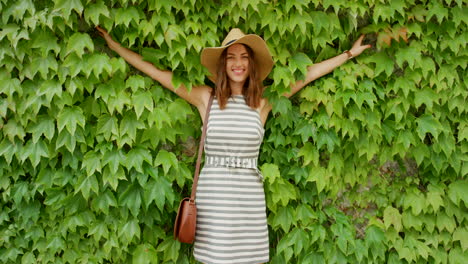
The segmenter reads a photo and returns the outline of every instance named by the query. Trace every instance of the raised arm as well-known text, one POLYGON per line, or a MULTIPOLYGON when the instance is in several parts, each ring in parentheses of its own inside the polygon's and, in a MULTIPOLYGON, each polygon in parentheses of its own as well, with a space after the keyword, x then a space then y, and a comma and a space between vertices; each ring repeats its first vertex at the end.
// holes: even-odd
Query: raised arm
MULTIPOLYGON (((291 91, 286 93, 283 96, 290 97, 299 91, 308 84, 313 81, 331 72, 336 68, 343 64, 352 57, 355 57, 359 55, 366 49, 371 47, 371 45, 362 45, 362 41, 365 35, 361 35, 359 39, 354 43, 351 49, 347 52, 326 60, 308 67, 308 68, 305 80, 301 80, 291 85, 291 91)), ((269 113, 272 109, 272 105, 265 99, 261 102, 260 113, 263 124, 265 124, 267 118, 269 113)))
POLYGON ((101 36, 105 39, 109 48, 116 52, 130 64, 146 74, 166 88, 174 92, 182 98, 199 109, 201 115, 203 117, 212 87, 204 86, 193 87, 190 93, 187 90, 183 85, 177 89, 173 86, 172 81, 173 72, 159 69, 152 64, 142 59, 142 56, 128 49, 121 46, 118 42, 114 41, 107 31, 98 26, 96 28, 101 36))
POLYGON ((354 43, 351 49, 347 52, 321 62, 308 67, 308 69, 305 80, 301 80, 291 85, 291 91, 284 94, 286 97, 290 97, 296 93, 312 81, 317 79, 331 72, 336 68, 343 64, 352 57, 355 57, 359 55, 366 49, 371 47, 371 45, 362 45, 362 41, 365 35, 361 35, 359 39, 354 43))

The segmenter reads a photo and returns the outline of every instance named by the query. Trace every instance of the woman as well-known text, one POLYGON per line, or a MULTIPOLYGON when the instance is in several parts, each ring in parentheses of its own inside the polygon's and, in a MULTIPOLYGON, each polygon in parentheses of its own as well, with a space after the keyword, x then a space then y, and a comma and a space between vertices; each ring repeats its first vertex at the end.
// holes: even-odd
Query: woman
MULTIPOLYGON (((194 255, 197 260, 206 263, 264 263, 269 261, 269 249, 265 199, 261 176, 257 168, 257 159, 264 132, 263 127, 272 108, 267 99, 262 97, 263 93, 262 81, 267 77, 273 66, 273 61, 267 46, 263 39, 256 35, 246 35, 238 29, 232 29, 222 43, 221 47, 205 48, 201 55, 201 62, 211 72, 209 77, 215 84, 215 89, 205 85, 195 87, 189 92, 183 86, 177 89, 171 84, 172 72, 160 70, 150 63, 143 61, 141 56, 121 46, 111 38, 106 31, 99 27, 98 31, 103 36, 110 48, 139 70, 145 73, 196 107, 203 120, 212 92, 215 97, 209 116, 205 148, 205 165, 200 174, 196 196, 198 213, 196 238, 194 248, 194 255)), ((312 81, 330 72, 352 57, 357 56, 371 45, 361 45, 363 35, 354 44, 350 51, 308 67, 306 78, 291 85, 291 91, 284 95, 290 97, 312 81)))

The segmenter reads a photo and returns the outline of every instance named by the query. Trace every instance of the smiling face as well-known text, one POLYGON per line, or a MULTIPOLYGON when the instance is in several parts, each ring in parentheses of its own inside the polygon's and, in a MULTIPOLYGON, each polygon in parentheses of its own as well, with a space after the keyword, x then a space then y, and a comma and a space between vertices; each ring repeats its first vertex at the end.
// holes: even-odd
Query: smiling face
POLYGON ((227 49, 226 60, 226 73, 228 77, 231 82, 243 85, 249 76, 249 54, 245 46, 241 44, 234 44, 227 49))

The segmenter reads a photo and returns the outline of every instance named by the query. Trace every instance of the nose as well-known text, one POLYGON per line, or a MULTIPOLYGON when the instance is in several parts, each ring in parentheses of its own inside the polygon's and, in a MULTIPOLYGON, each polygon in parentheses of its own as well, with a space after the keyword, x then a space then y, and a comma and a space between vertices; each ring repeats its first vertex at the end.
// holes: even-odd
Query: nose
POLYGON ((237 66, 241 66, 242 64, 242 59, 240 58, 236 58, 235 61, 234 65, 237 66))

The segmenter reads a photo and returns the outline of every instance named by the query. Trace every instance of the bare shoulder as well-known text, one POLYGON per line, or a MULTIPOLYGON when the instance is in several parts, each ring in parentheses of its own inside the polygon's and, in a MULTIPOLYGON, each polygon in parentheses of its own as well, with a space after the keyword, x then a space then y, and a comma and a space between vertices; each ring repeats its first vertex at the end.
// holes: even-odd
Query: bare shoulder
POLYGON ((178 95, 184 99, 189 103, 195 106, 199 109, 201 109, 206 108, 212 89, 210 86, 205 85, 202 85, 198 86, 194 86, 189 92, 185 87, 181 87, 175 91, 178 95))

